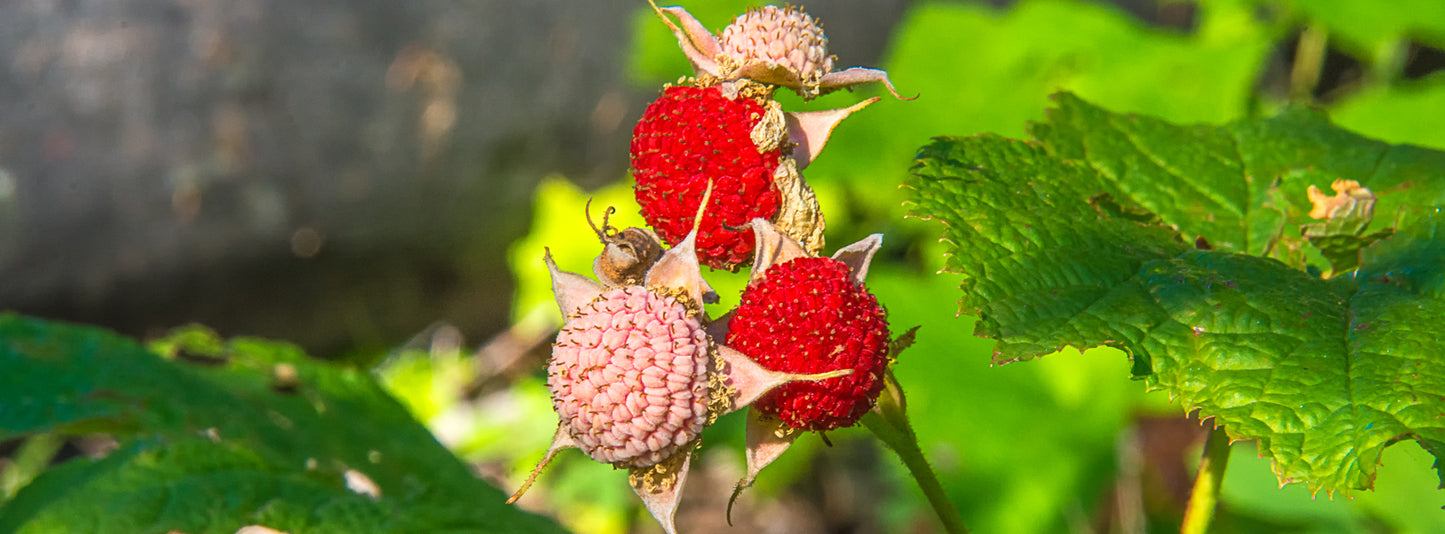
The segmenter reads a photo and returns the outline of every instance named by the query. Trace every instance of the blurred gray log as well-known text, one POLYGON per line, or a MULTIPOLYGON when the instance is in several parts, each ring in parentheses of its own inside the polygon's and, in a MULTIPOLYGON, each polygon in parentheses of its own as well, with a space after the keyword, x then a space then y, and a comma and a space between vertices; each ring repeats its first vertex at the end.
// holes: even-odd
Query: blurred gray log
MULTIPOLYGON (((393 343, 436 321, 448 321, 474 336, 504 327, 512 288, 504 257, 507 244, 527 231, 532 187, 552 171, 593 187, 624 175, 630 127, 657 90, 629 85, 625 68, 635 15, 647 5, 642 0, 0 0, 0 309, 101 324, 142 336, 194 320, 233 334, 287 338, 322 352, 393 343)), ((907 2, 819 0, 808 8, 824 21, 843 64, 875 64, 907 2)))

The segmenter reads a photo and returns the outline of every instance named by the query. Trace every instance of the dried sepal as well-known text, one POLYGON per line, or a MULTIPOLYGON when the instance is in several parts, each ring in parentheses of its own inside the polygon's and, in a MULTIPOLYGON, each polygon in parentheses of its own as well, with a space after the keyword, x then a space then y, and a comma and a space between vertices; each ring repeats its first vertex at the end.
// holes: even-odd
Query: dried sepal
POLYGON ((604 285, 578 274, 560 270, 550 254, 550 248, 546 248, 544 255, 544 260, 551 275, 554 297, 564 317, 572 315, 583 306, 595 299, 607 289, 604 285))
POLYGON ((681 6, 658 7, 654 0, 649 0, 649 4, 678 40, 679 46, 691 63, 698 74, 716 76, 720 69, 715 58, 723 55, 718 41, 705 26, 681 6), (678 18, 681 29, 668 16, 669 14, 678 18))
POLYGON ((748 223, 755 236, 755 260, 751 271, 750 284, 759 282, 766 271, 774 265, 780 264, 799 257, 805 257, 809 255, 808 251, 796 240, 791 238, 775 225, 764 219, 754 219, 748 223))
POLYGON ((693 303, 716 302, 717 295, 701 276, 696 250, 696 242, 698 229, 701 224, 713 190, 713 185, 710 181, 705 190, 694 219, 693 228, 683 240, 667 251, 645 276, 645 286, 652 288, 679 288, 693 303))
POLYGON ((717 349, 725 365, 720 372, 728 389, 730 405, 726 413, 746 407, 754 402, 757 398, 779 386, 793 382, 826 380, 852 374, 852 368, 813 374, 799 374, 773 371, 761 366, 751 358, 724 345, 717 345, 717 349))
POLYGON ((546 466, 553 460, 558 453, 565 449, 578 447, 576 443, 564 426, 559 424, 552 443, 546 451, 541 459, 529 476, 514 494, 510 496, 506 503, 513 504, 527 491, 546 466))
POLYGON ((829 110, 787 113, 787 125, 789 137, 794 143, 793 158, 797 163, 798 170, 805 169, 821 152, 832 132, 841 121, 856 112, 880 100, 880 97, 873 97, 848 107, 829 110))
POLYGON ((859 284, 863 284, 873 257, 882 244, 882 234, 873 234, 852 244, 837 250, 831 258, 841 261, 848 266, 855 282, 859 284))
POLYGON ((689 470, 692 457, 696 448, 695 444, 664 461, 649 467, 631 469, 629 475, 629 483, 649 511, 668 534, 676 534, 675 518, 682 490, 689 470))
POLYGON ((753 128, 750 138, 760 153, 774 150, 786 143, 794 140, 790 139, 792 131, 791 126, 790 114, 783 112, 780 103, 775 100, 768 99, 763 102, 764 112, 758 123, 753 128))
POLYGON ((877 82, 882 83, 891 95, 901 100, 916 100, 919 95, 911 97, 903 97, 897 91, 884 70, 860 67, 854 67, 841 71, 831 72, 823 76, 818 83, 820 93, 825 93, 858 85, 877 82))
POLYGON ((736 500, 744 490, 752 486, 761 470, 781 457, 803 432, 783 424, 781 420, 756 410, 749 410, 745 431, 747 472, 737 484, 729 500, 727 513, 730 524, 730 512, 736 500))
POLYGON ((802 177, 792 159, 785 156, 773 176, 775 188, 778 189, 780 202, 773 224, 778 230, 797 241, 804 249, 811 253, 817 253, 823 249, 826 223, 815 193, 802 177))

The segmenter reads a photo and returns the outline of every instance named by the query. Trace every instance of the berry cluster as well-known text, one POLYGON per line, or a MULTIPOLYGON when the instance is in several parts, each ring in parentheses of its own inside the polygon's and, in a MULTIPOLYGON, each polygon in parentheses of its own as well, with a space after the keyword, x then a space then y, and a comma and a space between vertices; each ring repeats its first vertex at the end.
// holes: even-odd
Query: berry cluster
POLYGON ((651 513, 672 534, 678 498, 702 430, 720 415, 751 405, 748 427, 748 472, 738 487, 745 488, 802 433, 852 426, 876 403, 891 356, 886 314, 862 282, 882 236, 875 234, 822 258, 824 218, 800 171, 818 156, 835 125, 878 97, 848 108, 804 113, 786 113, 772 95, 781 86, 809 99, 860 83, 881 82, 897 97, 884 72, 860 67, 835 72, 821 26, 799 9, 768 6, 742 14, 716 37, 681 7, 654 7, 696 69, 695 76, 664 88, 634 129, 631 150, 636 199, 650 228, 613 229, 604 214, 601 227, 588 222, 605 247, 594 263, 596 279, 560 270, 547 254, 556 299, 565 320, 548 367, 548 382, 561 424, 544 458, 512 500, 517 499, 558 451, 575 446, 599 461, 631 470, 630 482, 651 513), (737 308, 714 320, 701 307, 718 297, 701 276, 700 265, 733 271, 750 265, 752 276, 737 308))

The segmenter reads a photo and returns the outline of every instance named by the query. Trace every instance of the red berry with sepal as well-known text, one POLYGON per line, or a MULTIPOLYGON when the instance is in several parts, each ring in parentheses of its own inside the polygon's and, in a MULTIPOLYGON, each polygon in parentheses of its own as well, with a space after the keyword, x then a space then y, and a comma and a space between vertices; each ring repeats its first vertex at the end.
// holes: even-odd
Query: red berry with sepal
POLYGON ((670 245, 679 242, 690 232, 704 189, 713 181, 713 203, 697 234, 697 250, 700 263, 716 268, 734 270, 751 259, 754 239, 751 230, 732 231, 754 218, 774 219, 781 204, 780 193, 774 183, 774 175, 783 159, 785 130, 778 130, 760 146, 754 133, 770 112, 767 100, 759 96, 734 95, 731 99, 718 87, 671 86, 665 89, 658 100, 649 105, 635 129, 631 145, 631 161, 636 182, 635 196, 645 219, 658 235, 670 245))
POLYGON ((765 395, 753 405, 763 413, 777 417, 788 426, 799 430, 824 431, 853 425, 871 407, 883 387, 883 373, 888 362, 889 334, 885 313, 877 301, 850 272, 849 265, 834 258, 800 257, 772 266, 745 291, 730 327, 727 344, 756 359, 762 366, 782 372, 809 373, 853 369, 850 375, 821 381, 787 384, 765 395))

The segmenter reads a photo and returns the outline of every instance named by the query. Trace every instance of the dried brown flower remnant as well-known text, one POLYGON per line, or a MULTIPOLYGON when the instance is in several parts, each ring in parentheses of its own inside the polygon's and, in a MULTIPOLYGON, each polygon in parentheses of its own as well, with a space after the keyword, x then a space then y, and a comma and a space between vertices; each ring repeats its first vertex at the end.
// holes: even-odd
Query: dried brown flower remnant
POLYGON ((1321 220, 1342 217, 1349 214, 1368 220, 1372 218, 1376 195, 1369 189, 1361 186, 1359 182, 1351 180, 1338 179, 1331 184, 1331 188, 1336 194, 1332 196, 1326 194, 1314 185, 1309 186, 1307 194, 1314 207, 1308 215, 1312 218, 1321 220))
POLYGON ((632 227, 620 230, 608 224, 609 217, 617 210, 610 206, 604 212, 601 228, 592 222, 590 214, 590 199, 588 205, 588 222, 604 246, 604 250, 594 261, 594 273, 602 283, 615 287, 640 284, 648 270, 662 258, 663 250, 658 238, 652 231, 644 228, 632 227))

